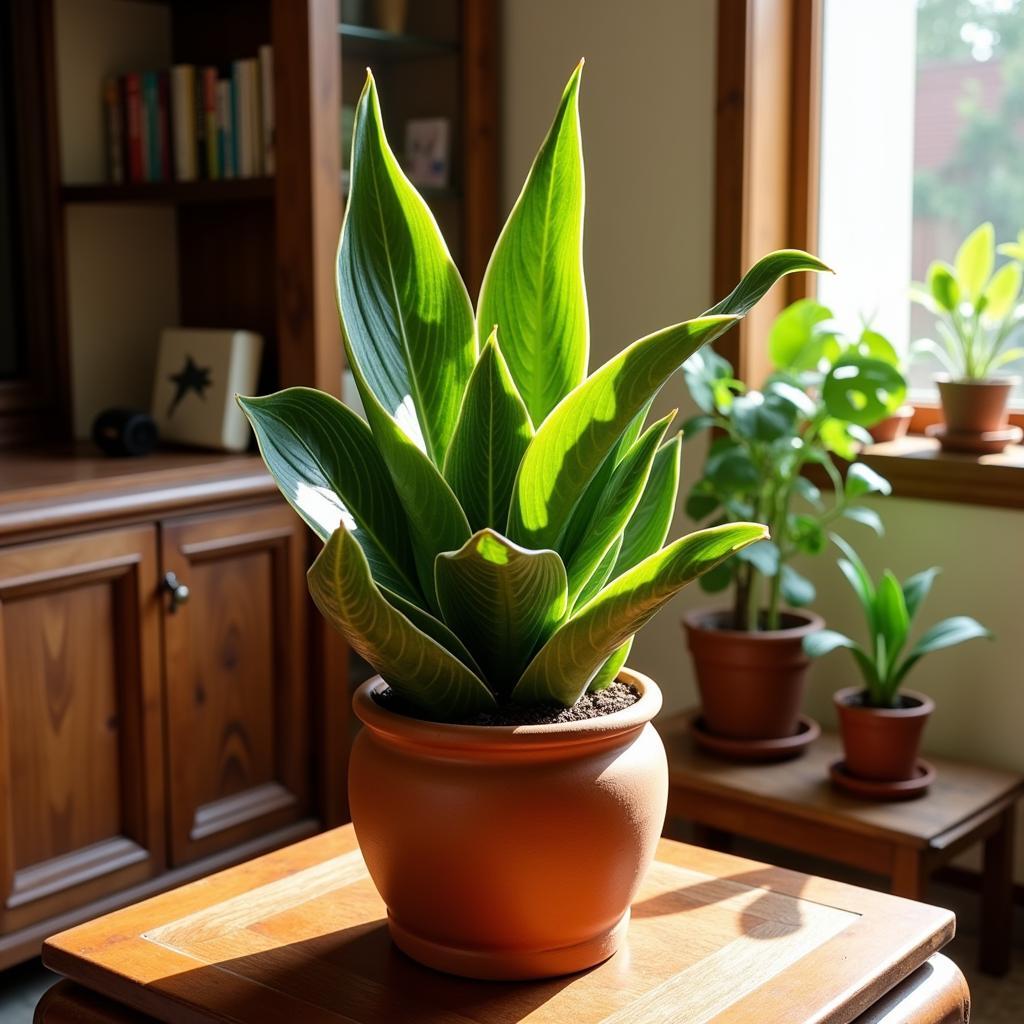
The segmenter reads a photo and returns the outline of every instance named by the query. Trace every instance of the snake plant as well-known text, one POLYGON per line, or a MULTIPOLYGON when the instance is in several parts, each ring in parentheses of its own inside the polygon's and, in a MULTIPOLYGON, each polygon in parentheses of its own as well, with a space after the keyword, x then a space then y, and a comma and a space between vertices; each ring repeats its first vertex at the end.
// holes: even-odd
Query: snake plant
POLYGON ((589 320, 582 262, 584 180, 578 107, 581 64, 565 89, 554 121, 494 248, 475 310, 428 206, 407 179, 386 140, 373 75, 369 75, 355 114, 350 191, 337 257, 337 296, 347 359, 364 406, 366 420, 326 393, 300 388, 240 401, 253 426, 265 462, 287 500, 325 543, 307 577, 317 607, 400 696, 430 717, 456 721, 505 701, 572 705, 584 693, 613 683, 636 631, 689 581, 768 533, 757 523, 735 523, 700 531, 663 546, 675 505, 681 439, 667 436, 671 416, 644 426, 654 395, 688 356, 738 322, 782 274, 825 268, 806 252, 780 251, 760 260, 730 295, 703 315, 640 338, 588 376, 589 320))

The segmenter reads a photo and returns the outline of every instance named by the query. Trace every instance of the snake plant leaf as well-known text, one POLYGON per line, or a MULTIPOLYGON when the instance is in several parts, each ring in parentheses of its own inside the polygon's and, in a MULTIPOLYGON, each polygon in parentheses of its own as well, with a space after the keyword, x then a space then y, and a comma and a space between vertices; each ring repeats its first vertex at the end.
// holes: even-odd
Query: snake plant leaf
POLYGON ((266 465, 286 500, 325 543, 343 521, 362 548, 377 584, 413 601, 422 601, 409 536, 409 524, 366 422, 332 396, 312 389, 296 387, 265 397, 237 399, 251 424, 266 465))
POLYGON ((385 137, 374 79, 369 73, 355 112, 351 185, 337 258, 338 301, 348 357, 365 404, 367 388, 415 441, 420 441, 433 462, 439 466, 455 428, 460 403, 476 357, 476 337, 471 302, 430 209, 405 176, 385 137))
POLYGON ((935 579, 941 571, 940 567, 935 566, 917 573, 907 578, 902 585, 903 594, 909 620, 912 622, 918 610, 928 595, 933 585, 935 579))
POLYGON ((678 490, 683 433, 677 433, 673 439, 661 447, 655 455, 649 478, 639 502, 624 530, 622 546, 612 576, 618 576, 661 548, 668 534, 675 509, 678 490))
POLYGON ((444 476, 459 500, 473 530, 486 527, 503 528, 507 520, 515 474, 533 432, 528 413, 517 391, 495 337, 492 332, 471 375, 455 431, 444 462, 444 476))
POLYGON ((921 636, 895 674, 893 682, 893 689, 901 683, 903 679, 917 661, 926 654, 978 638, 992 639, 994 634, 970 616, 954 616, 936 623, 921 636))
POLYGON ((452 719, 496 706, 494 697, 480 678, 461 661, 419 628, 387 600, 371 577, 367 561, 361 547, 343 525, 335 531, 307 574, 310 592, 320 612, 342 632, 354 650, 372 666, 402 698, 436 716, 452 719))
POLYGON ((581 495, 633 417, 684 360, 701 345, 715 339, 739 319, 733 316, 713 316, 677 324, 635 342, 601 367, 565 398, 539 427, 525 453, 516 477, 507 533, 512 540, 530 548, 553 548, 562 552, 560 544, 565 528, 581 495))
POLYGON ((484 671, 485 677, 496 692, 508 692, 539 644, 545 640, 565 613, 567 596, 566 570, 555 551, 530 551, 513 544, 494 530, 484 529, 474 534, 460 550, 440 554, 436 561, 437 594, 445 622, 467 642, 484 671))
POLYGON ((464 511, 440 471, 380 405, 370 391, 364 397, 364 405, 370 426, 406 515, 419 582, 429 608, 437 610, 434 570, 435 557, 442 551, 457 549, 467 540, 471 533, 464 511))
POLYGON ((419 606, 381 587, 381 592, 390 605, 407 617, 412 624, 432 638, 457 658, 478 676, 482 677, 483 673, 473 656, 460 639, 440 620, 419 606))
POLYGON ((512 699, 526 703, 555 701, 570 707, 586 689, 606 659, 653 616, 665 603, 687 583, 749 544, 768 537, 766 527, 751 523, 733 523, 696 532, 680 539, 646 559, 611 583, 556 630, 529 664, 512 692, 512 699))
POLYGON ((815 257, 801 250, 785 249, 770 253, 758 260, 730 293, 707 311, 703 316, 711 316, 724 314, 745 316, 781 277, 798 271, 832 272, 828 266, 815 257))
POLYGON ((622 538, 620 534, 615 540, 611 547, 594 570, 576 599, 572 607, 581 607, 595 596, 605 585, 612 576, 622 545, 622 538))
POLYGON ((655 456, 667 429, 676 412, 674 411, 648 429, 626 453, 614 469, 594 511, 588 530, 567 562, 569 605, 574 606, 581 591, 615 541, 619 539, 638 503, 648 480, 655 456))
POLYGON ((480 335, 498 325, 499 344, 534 424, 539 424, 563 396, 581 383, 586 371, 589 342, 589 323, 582 257, 584 202, 584 176, 579 118, 579 93, 582 61, 568 82, 552 126, 537 155, 521 193, 499 237, 482 281, 477 319, 480 335))
POLYGON ((890 664, 895 662, 906 641, 910 623, 910 619, 903 591, 899 581, 890 570, 885 570, 877 586, 875 607, 879 631, 885 636, 885 647, 890 664))
POLYGON ((629 656, 633 645, 634 637, 631 637, 618 647, 600 668, 588 687, 588 692, 598 692, 608 687, 614 682, 629 656))

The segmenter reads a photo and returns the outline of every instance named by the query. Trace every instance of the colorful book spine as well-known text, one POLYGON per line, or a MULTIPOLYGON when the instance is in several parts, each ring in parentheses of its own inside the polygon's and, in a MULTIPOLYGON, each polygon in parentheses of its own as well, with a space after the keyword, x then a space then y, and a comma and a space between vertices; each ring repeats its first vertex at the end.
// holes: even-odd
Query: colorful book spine
POLYGON ((113 183, 123 183, 125 179, 124 117, 121 92, 118 80, 114 77, 109 77, 104 80, 103 91, 104 117, 106 136, 108 168, 108 180, 113 183))
POLYGON ((232 63, 232 95, 235 159, 236 173, 238 177, 248 177, 252 175, 247 145, 249 134, 245 116, 247 92, 245 81, 245 63, 242 59, 232 63))
POLYGON ((143 99, 142 124, 144 177, 147 182, 158 182, 160 178, 161 159, 160 148, 158 79, 156 72, 144 72, 142 76, 142 93, 143 99))
POLYGON ((259 47, 258 58, 260 81, 260 100, 262 155, 262 174, 273 175, 275 171, 275 130, 273 64, 273 49, 269 44, 259 47))
POLYGON ((228 79, 221 79, 217 84, 217 107, 219 154, 222 176, 226 178, 235 178, 232 101, 232 82, 228 79))
POLYGON ((246 71, 248 95, 248 115, 250 126, 251 163, 253 176, 260 176, 264 173, 263 162, 262 119, 260 100, 260 74, 258 57, 246 60, 246 71))
POLYGON ((221 177, 219 150, 217 108, 217 72, 215 67, 205 67, 202 73, 203 93, 204 129, 206 141, 206 175, 208 179, 215 180, 221 177))
POLYGON ((191 65, 175 65, 171 70, 170 76, 171 90, 171 117, 173 128, 173 149, 175 176, 176 181, 195 181, 198 175, 195 134, 193 120, 193 112, 195 108, 195 68, 191 65))
POLYGON ((142 116, 141 79, 137 73, 130 73, 123 76, 123 86, 126 128, 128 181, 133 183, 144 182, 142 147, 142 116))
POLYGON ((201 69, 196 69, 196 80, 193 98, 192 121, 192 130, 195 138, 197 179, 206 177, 208 166, 206 128, 206 117, 204 91, 203 74, 201 69))
POLYGON ((160 180, 166 182, 173 181, 173 136, 171 120, 170 76, 168 71, 164 70, 158 73, 157 83, 158 87, 158 113, 160 152, 160 180))

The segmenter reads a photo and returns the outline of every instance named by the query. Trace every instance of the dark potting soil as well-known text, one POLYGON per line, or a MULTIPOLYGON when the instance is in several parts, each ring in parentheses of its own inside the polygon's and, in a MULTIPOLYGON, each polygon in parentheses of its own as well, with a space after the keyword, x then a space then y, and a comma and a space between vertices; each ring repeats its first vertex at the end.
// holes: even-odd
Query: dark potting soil
MULTIPOLYGON (((453 724, 481 726, 511 726, 567 723, 601 717, 627 708, 640 700, 640 693, 631 685, 617 681, 605 689, 594 693, 586 693, 572 706, 567 708, 558 704, 522 705, 504 701, 495 709, 456 720, 453 724)), ((392 689, 388 688, 373 695, 376 702, 391 712, 430 721, 430 717, 400 698, 392 689)))
POLYGON ((902 694, 897 694, 897 702, 892 705, 874 705, 869 702, 867 691, 863 691, 851 696, 846 703, 852 707, 878 708, 886 710, 918 708, 922 703, 919 699, 902 694))

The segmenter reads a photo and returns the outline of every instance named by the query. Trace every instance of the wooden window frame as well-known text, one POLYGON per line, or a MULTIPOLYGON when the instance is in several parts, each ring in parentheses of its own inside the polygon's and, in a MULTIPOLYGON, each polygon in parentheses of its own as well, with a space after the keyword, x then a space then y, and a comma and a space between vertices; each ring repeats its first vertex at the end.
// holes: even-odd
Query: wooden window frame
MULTIPOLYGON (((814 251, 817 246, 821 99, 821 43, 824 0, 719 0, 716 93, 716 179, 713 278, 715 295, 725 295, 759 256, 773 249, 793 247, 814 251)), ((916 436, 903 443, 873 446, 861 456, 887 475, 899 495, 1024 509, 1024 446, 1010 449, 1001 456, 974 457, 944 454, 932 440, 916 436)), ((727 334, 717 346, 744 380, 761 383, 770 370, 765 339, 772 320, 789 302, 816 294, 815 274, 790 275, 773 288, 743 322, 727 334)), ((911 433, 919 434, 942 417, 938 403, 915 402, 911 433)), ((1009 422, 1024 427, 1024 410, 1012 411, 1009 422)))

